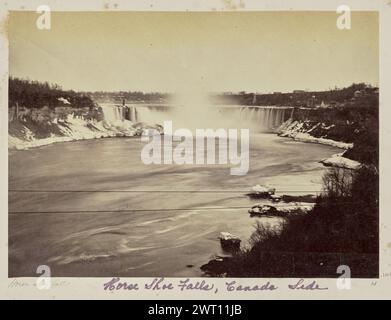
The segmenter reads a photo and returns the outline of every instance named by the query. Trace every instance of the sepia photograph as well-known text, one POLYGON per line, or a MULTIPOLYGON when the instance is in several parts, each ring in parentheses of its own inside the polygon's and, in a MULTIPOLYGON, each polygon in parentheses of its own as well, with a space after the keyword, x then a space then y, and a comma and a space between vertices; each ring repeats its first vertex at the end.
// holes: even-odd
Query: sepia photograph
POLYGON ((377 11, 288 11, 52 11, 46 5, 35 11, 10 11, 7 18, 7 33, 9 45, 8 104, 8 278, 36 277, 43 272, 58 277, 310 278, 339 278, 343 273, 353 278, 379 278, 379 15, 377 11))

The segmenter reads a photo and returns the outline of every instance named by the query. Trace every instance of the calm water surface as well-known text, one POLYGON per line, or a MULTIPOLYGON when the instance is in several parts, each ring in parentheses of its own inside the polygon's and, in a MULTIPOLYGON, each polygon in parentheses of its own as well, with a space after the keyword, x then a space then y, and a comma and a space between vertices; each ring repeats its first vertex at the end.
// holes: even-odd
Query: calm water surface
POLYGON ((257 201, 246 198, 245 194, 254 184, 268 184, 277 188, 279 192, 287 194, 314 193, 321 189, 321 177, 325 169, 318 161, 340 151, 334 147, 297 142, 271 134, 256 134, 251 137, 250 150, 250 170, 246 176, 231 176, 228 166, 164 165, 144 165, 140 159, 140 151, 144 145, 139 138, 112 138, 61 143, 24 151, 11 151, 9 158, 9 275, 14 276, 34 276, 38 265, 50 265, 53 276, 201 276, 199 267, 215 255, 223 254, 218 238, 220 231, 227 231, 239 235, 245 246, 257 220, 272 226, 279 223, 278 218, 250 218, 246 210, 257 201))

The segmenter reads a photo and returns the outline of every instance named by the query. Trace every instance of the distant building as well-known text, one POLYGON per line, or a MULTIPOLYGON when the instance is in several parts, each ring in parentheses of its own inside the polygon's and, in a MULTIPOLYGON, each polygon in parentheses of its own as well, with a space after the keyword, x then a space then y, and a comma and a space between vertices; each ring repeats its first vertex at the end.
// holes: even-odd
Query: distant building
POLYGON ((322 99, 321 105, 320 103, 319 108, 327 108, 330 106, 326 104, 325 104, 323 100, 322 99))

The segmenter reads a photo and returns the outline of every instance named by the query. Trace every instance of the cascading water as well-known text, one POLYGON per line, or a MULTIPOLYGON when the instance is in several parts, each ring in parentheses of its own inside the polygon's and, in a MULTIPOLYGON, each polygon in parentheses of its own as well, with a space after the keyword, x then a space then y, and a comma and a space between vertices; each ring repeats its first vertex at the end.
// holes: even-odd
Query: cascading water
MULTIPOLYGON (((248 128, 252 131, 259 132, 271 131, 279 126, 290 117, 292 117, 293 107, 262 106, 213 106, 210 108, 216 108, 211 117, 205 116, 204 128, 233 128, 237 127, 244 128, 248 128), (215 122, 216 126, 211 126, 211 120, 215 122)), ((102 105, 102 109, 106 123, 110 125, 117 125, 125 119, 134 122, 143 122, 150 125, 158 124, 162 125, 164 121, 170 120, 182 127, 186 127, 186 122, 181 118, 194 116, 200 110, 196 110, 193 115, 187 112, 178 113, 176 106, 150 105, 144 105, 128 106, 124 107, 111 104, 113 105, 102 105)), ((202 129, 202 123, 198 124, 202 129)))
POLYGON ((101 106, 104 118, 104 121, 109 125, 117 125, 120 121, 121 123, 125 119, 124 115, 123 108, 122 106, 107 104, 106 104, 101 105, 101 106))
MULTIPOLYGON (((255 131, 270 131, 278 127, 285 121, 292 116, 292 112, 289 116, 288 110, 292 109, 294 108, 289 107, 259 106, 241 106, 236 109, 236 115, 231 116, 235 118, 240 121, 240 127, 247 127, 255 131)), ((227 110, 235 108, 235 107, 225 108, 220 108, 227 110)))
POLYGON ((105 129, 111 130, 115 135, 124 136, 133 136, 135 132, 134 124, 136 117, 136 109, 133 107, 111 104, 100 104, 101 109, 103 114, 103 125, 105 129))

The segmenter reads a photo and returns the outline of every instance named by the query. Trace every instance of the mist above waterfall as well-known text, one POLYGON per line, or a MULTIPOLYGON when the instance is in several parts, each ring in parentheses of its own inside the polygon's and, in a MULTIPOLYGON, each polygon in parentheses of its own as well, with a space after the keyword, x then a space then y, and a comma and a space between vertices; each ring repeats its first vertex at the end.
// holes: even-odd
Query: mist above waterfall
POLYGON ((221 128, 230 128, 231 126, 230 119, 223 114, 216 106, 212 104, 207 93, 193 91, 179 92, 174 97, 172 102, 175 108, 170 109, 169 115, 173 118, 172 119, 175 128, 187 128, 193 131, 198 128, 210 128, 214 129, 221 128))
POLYGON ((212 103, 209 94, 203 92, 192 90, 194 91, 184 91, 176 94, 172 99, 168 107, 148 106, 150 107, 137 107, 138 121, 160 124, 164 121, 172 121, 174 129, 181 128, 186 128, 194 132, 196 128, 227 129, 250 129, 251 132, 263 132, 268 131, 280 125, 286 120, 285 115, 286 107, 254 106, 226 105, 217 105, 212 103))
POLYGON ((197 129, 204 128, 217 129, 221 128, 226 129, 248 129, 252 132, 268 132, 279 126, 289 118, 290 112, 286 111, 293 108, 287 107, 265 106, 222 105, 217 105, 212 103, 208 94, 193 91, 191 92, 183 92, 176 94, 168 106, 145 105, 136 107, 137 111, 137 121, 141 121, 150 124, 163 124, 164 121, 172 121, 174 129, 183 128, 187 128, 193 132, 197 129))
POLYGON ((196 129, 201 129, 205 128, 214 129, 248 129, 252 132, 266 132, 271 131, 279 126, 291 116, 292 107, 262 106, 226 105, 217 105, 211 102, 209 94, 197 91, 183 91, 174 95, 169 105, 162 105, 140 104, 129 105, 125 108, 119 105, 111 104, 101 104, 105 122, 110 126, 121 127, 125 124, 128 126, 135 122, 142 122, 148 125, 153 125, 157 124, 162 125, 164 121, 172 121, 174 130, 181 128, 185 128, 190 130, 194 133, 196 129), (128 108, 128 116, 126 116, 126 108, 128 108))

